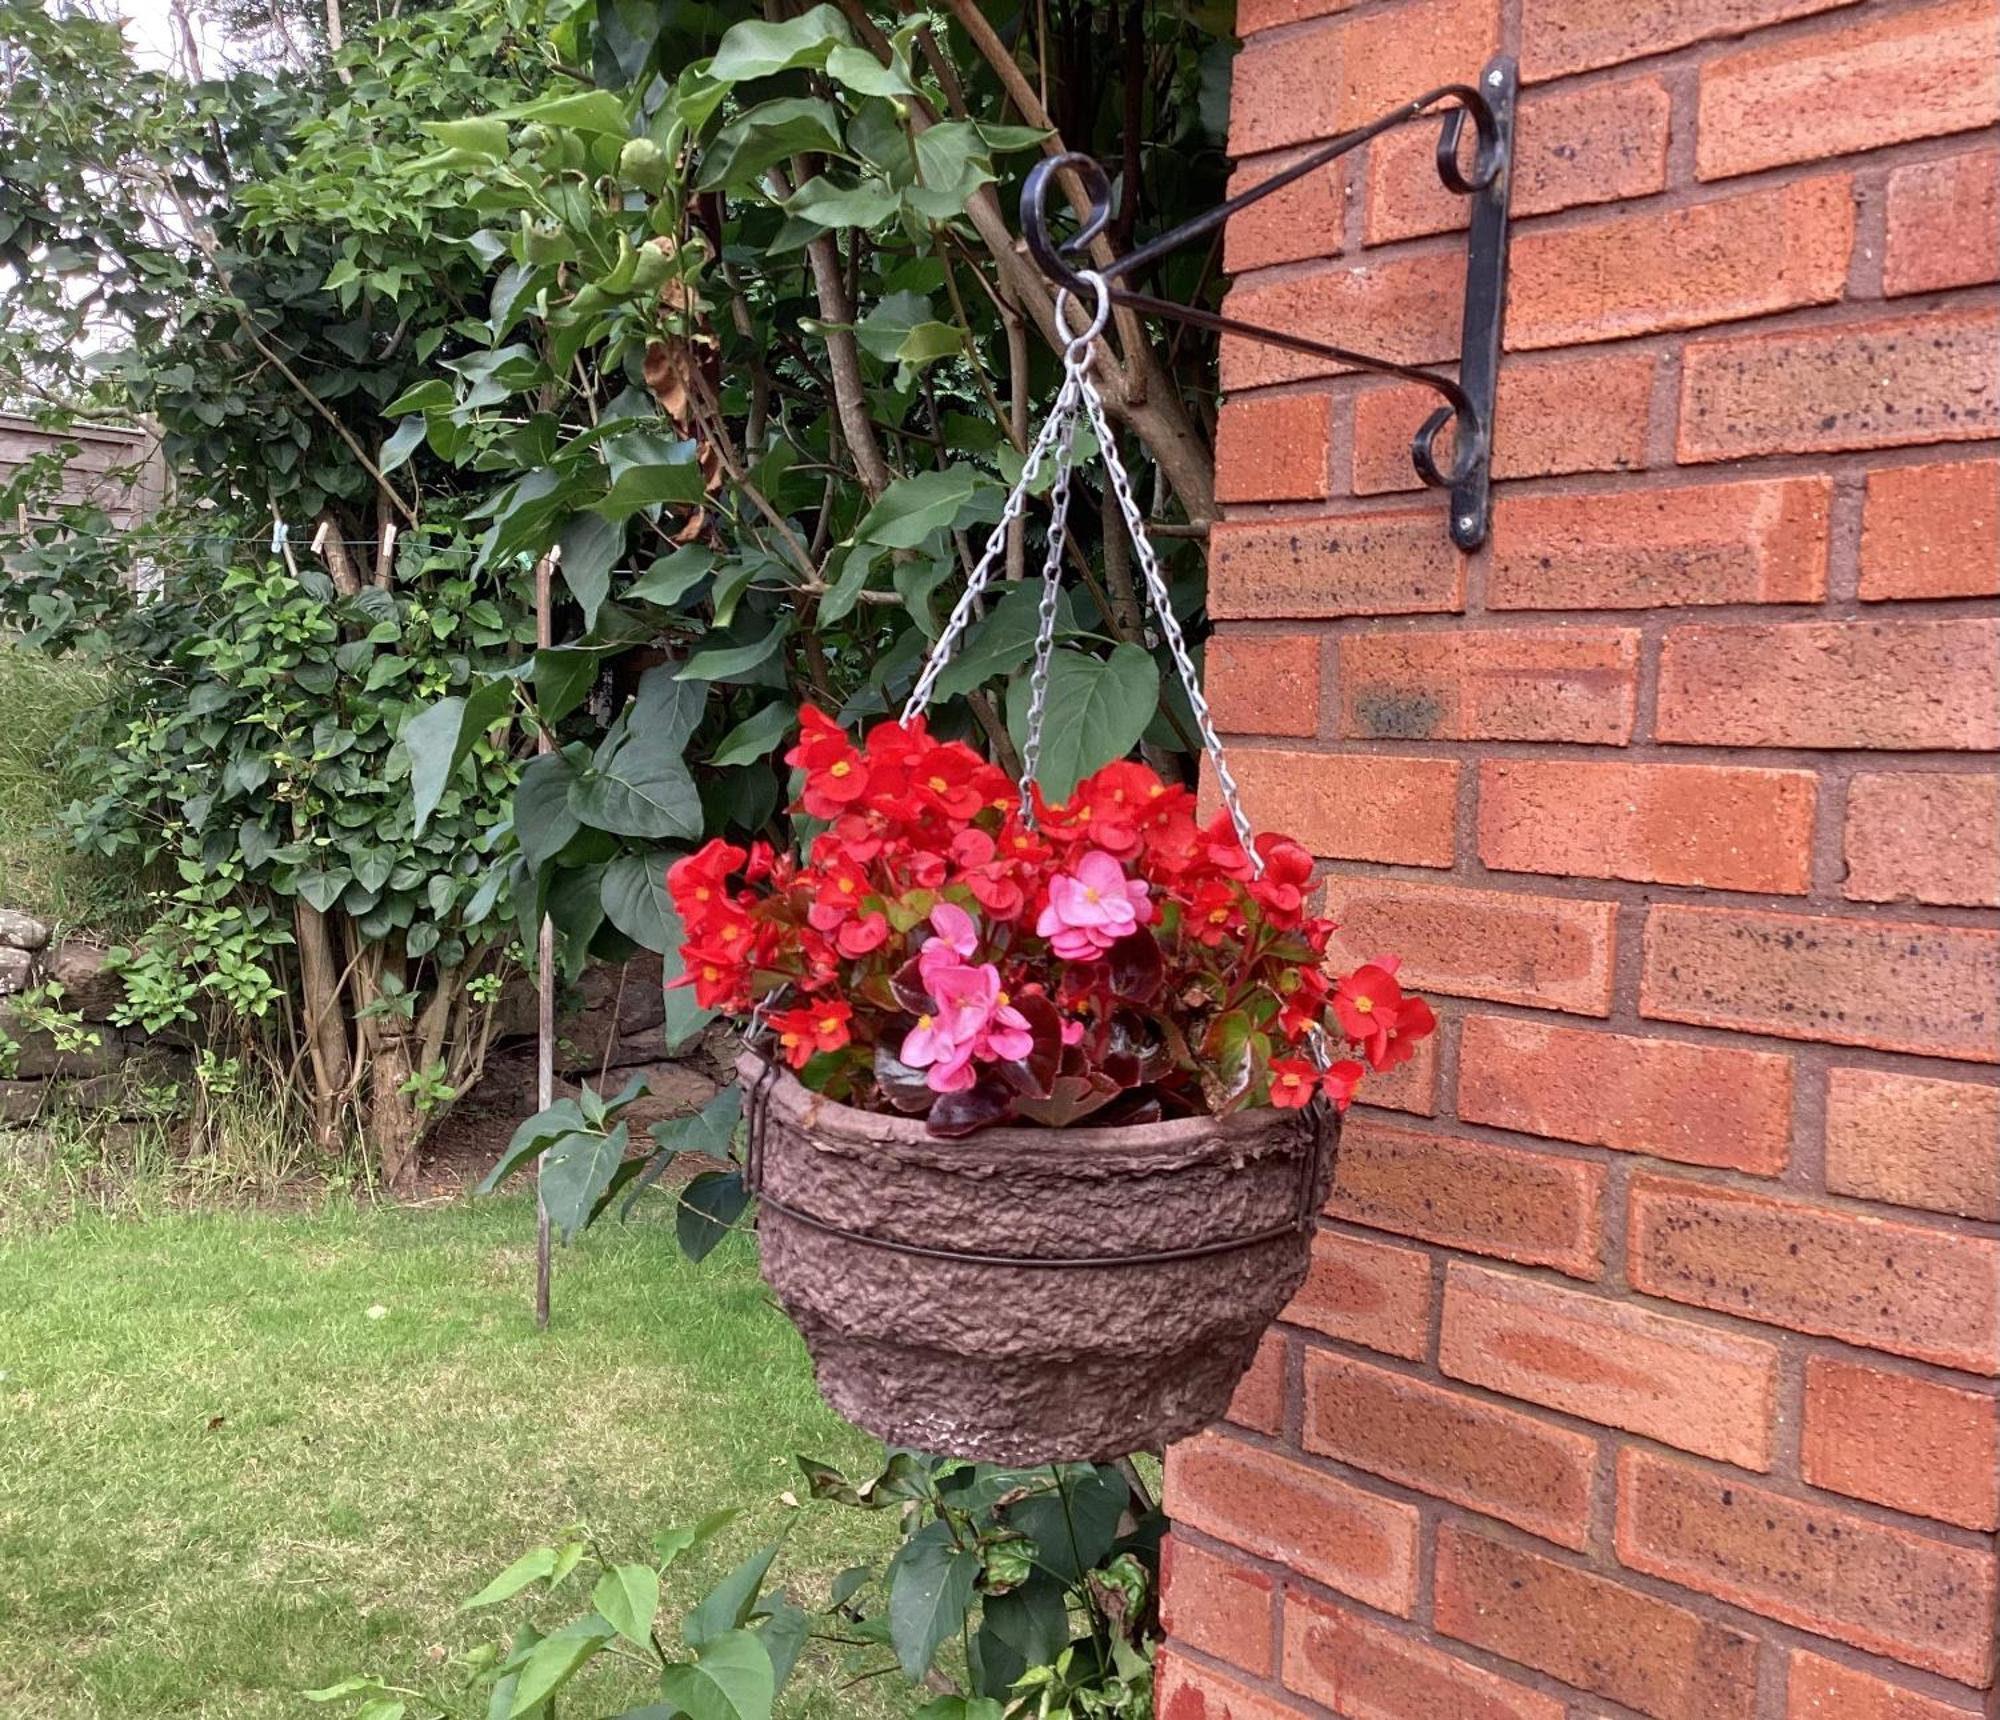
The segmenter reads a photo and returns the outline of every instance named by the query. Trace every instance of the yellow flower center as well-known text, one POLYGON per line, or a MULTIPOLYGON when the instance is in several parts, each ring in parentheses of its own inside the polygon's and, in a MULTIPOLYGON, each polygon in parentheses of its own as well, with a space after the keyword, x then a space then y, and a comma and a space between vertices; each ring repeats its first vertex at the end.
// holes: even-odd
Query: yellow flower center
POLYGON ((1364 1014, 1372 1012, 1373 1005, 1371 999, 1365 995, 1355 998, 1355 1009, 1364 1014))
POLYGON ((727 942, 734 941, 739 935, 741 929, 733 925, 722 927, 721 936, 723 941, 727 942))
POLYGON ((819 1024, 819 1031, 823 1034, 829 1034, 838 1030, 841 1024, 838 1018, 828 1017, 822 1019, 819 1024))
POLYGON ((929 781, 928 785, 933 792, 941 794, 947 790, 948 786, 947 781, 940 776, 934 775, 929 781))
POLYGON ((918 1029, 928 1031, 934 1024, 934 1018, 926 1013, 918 1016, 918 1029))
POLYGON ((843 778, 850 774, 852 767, 848 760, 840 760, 830 767, 830 774, 837 778, 843 778))
POLYGON ((1010 1001, 1009 994, 1003 990, 996 994, 996 1009, 1003 1009, 1009 1007, 1010 1001))
POLYGON ((1221 924, 1227 921, 1229 910, 1225 907, 1218 907, 1210 911, 1209 920, 1211 924, 1221 924))
POLYGON ((1282 1078, 1282 1085, 1288 1089, 1294 1089, 1301 1085, 1301 1077, 1295 1073, 1287 1073, 1282 1078))
POLYGON ((838 882, 837 888, 844 894, 852 894, 855 889, 853 880, 843 876, 838 882))
POLYGON ((1086 886, 1084 893, 1087 901, 1094 904, 1100 900, 1100 893, 1096 888, 1086 886))

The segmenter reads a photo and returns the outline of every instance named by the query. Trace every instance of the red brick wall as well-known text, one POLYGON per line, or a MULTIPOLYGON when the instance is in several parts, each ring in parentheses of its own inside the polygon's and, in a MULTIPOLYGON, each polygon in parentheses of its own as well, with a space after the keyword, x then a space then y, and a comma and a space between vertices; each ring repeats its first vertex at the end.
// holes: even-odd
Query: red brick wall
MULTIPOLYGON (((1444 1020, 1434 1049, 1353 1111, 1310 1282, 1273 1333, 1228 1425, 1175 1450, 1161 1720, 1607 1720, 1951 1720, 1994 1706, 2000 1347, 2000 786, 2000 302, 2000 4, 1979 0, 1242 0, 1233 141, 1246 185, 1316 139, 1511 50, 1525 74, 1492 543, 1468 559, 1448 547, 1442 498, 1417 489, 1405 448, 1429 398, 1272 349, 1226 345, 1209 678, 1256 819, 1297 834, 1323 858, 1346 957, 1396 950, 1444 1020)), ((1241 216, 1227 237, 1233 312, 1421 362, 1450 356, 1459 323, 1458 211, 1429 175, 1430 128, 1395 135, 1241 216)))

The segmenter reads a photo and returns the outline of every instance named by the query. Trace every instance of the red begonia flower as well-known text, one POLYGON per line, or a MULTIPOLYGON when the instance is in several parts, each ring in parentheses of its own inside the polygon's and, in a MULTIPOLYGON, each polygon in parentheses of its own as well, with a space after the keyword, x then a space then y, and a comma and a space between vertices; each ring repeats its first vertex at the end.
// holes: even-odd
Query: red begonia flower
POLYGON ((1273 1059, 1270 1066, 1270 1103, 1277 1108, 1302 1108, 1311 1101, 1318 1089, 1319 1073, 1310 1062, 1303 1059, 1273 1059))

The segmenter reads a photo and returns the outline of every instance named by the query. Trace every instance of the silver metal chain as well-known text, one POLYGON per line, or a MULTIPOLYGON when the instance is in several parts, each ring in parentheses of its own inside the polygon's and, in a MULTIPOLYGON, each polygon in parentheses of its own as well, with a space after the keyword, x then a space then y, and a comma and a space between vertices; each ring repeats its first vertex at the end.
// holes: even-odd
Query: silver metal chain
POLYGON ((1077 415, 1073 406, 1066 416, 1051 491, 1052 515, 1043 567, 1035 653, 1030 678, 1030 698, 1022 760, 1020 808, 1023 821, 1032 824, 1034 815, 1032 786, 1039 766, 1061 586, 1062 560, 1067 541, 1069 492, 1074 456, 1074 441, 1077 415))
MULTIPOLYGON (((925 710, 1004 549, 1008 532, 1023 510, 1031 485, 1052 449, 1058 451, 1052 498, 1056 509, 1045 564, 1023 765, 1023 808, 1030 806, 1028 789, 1038 764, 1047 697, 1077 413, 1086 415, 1099 445, 1107 482, 1120 510, 1159 627, 1185 691, 1222 800, 1255 877, 1265 870, 1188 647, 1172 605, 1171 595, 1099 393, 1089 374, 1111 305, 1108 282, 1088 270, 1078 277, 1090 285, 1097 300, 1088 328, 1070 340, 1064 354, 1065 380, 1003 509, 1001 517, 905 707, 901 720, 906 723, 925 710)), ((1067 293, 1057 295, 1057 326, 1066 328, 1067 293)))
POLYGON ((1253 844, 1252 829, 1227 763, 1197 671, 1171 603, 1171 598, 1098 392, 1086 375, 1082 383, 1082 403, 1101 445, 1106 475, 1123 516, 1158 622, 1187 694, 1205 752, 1214 771, 1217 788, 1256 876, 1264 868, 1253 844))
POLYGON ((1020 475, 1007 497, 1002 513, 982 552, 902 711, 899 721, 906 725, 929 708, 938 678, 949 664, 963 634, 977 612, 977 605, 1004 553, 1011 528, 1021 516, 1040 469, 1074 417, 1080 392, 1078 377, 1068 373, 1050 414, 1027 455, 1020 475))

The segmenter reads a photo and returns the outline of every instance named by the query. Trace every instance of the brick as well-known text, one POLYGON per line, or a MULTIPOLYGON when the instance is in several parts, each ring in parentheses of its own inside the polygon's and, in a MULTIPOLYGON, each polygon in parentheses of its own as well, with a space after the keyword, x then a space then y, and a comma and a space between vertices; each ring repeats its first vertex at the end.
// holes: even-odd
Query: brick
POLYGON ((1985 930, 1676 906, 1651 908, 1644 941, 1639 1011, 1645 1016, 1805 1039, 1985 1062, 2000 1062, 2000 933, 1985 930))
POLYGON ((1216 499, 1225 503, 1319 499, 1328 495, 1332 401, 1327 394, 1243 398, 1227 402, 1220 412, 1216 445, 1216 499))
POLYGON ((2000 745, 2000 621, 1969 619, 1918 622, 1879 620, 1730 625, 1693 624, 1672 629, 1662 647, 1656 735, 1660 740, 1688 744, 1833 748, 1990 750, 2000 745))
POLYGON ((1868 477, 1861 553, 1859 596, 1868 601, 1990 595, 2000 593, 2000 460, 1989 458, 1877 470, 1868 477))
POLYGON ((1403 957, 1402 980, 1411 989, 1600 1016, 1610 1013, 1615 903, 1340 876, 1328 880, 1329 909, 1341 924, 1330 953, 1336 964, 1356 965, 1388 950, 1403 957))
POLYGON ((1439 1364, 1447 1376, 1759 1472, 1771 1468, 1778 1383, 1778 1348, 1771 1343, 1580 1291, 1453 1261, 1447 1275, 1439 1364))
POLYGON ((1409 1617, 1415 1606, 1419 1515, 1416 1508, 1366 1491, 1325 1472, 1268 1453, 1211 1431, 1169 1448, 1166 1478, 1168 1507, 1175 1521, 1260 1556, 1385 1612, 1409 1617))
POLYGON ((1888 228, 1884 259, 1884 293, 1891 296, 1983 283, 2000 278, 2000 151, 1986 150, 1897 168, 1888 176, 1888 228))
POLYGON ((1850 784, 1845 835, 1846 879, 1842 890, 1850 899, 1875 902, 1912 901, 1941 905, 2000 906, 2000 776, 1929 773, 1861 774, 1850 784))
POLYGON ((1284 1681, 1290 1688, 1352 1720, 1563 1720, 1565 1706, 1557 1700, 1468 1663, 1361 1613, 1291 1590, 1285 1600, 1284 1681))
POLYGON ((1988 0, 1947 0, 1942 4, 1864 13, 1852 23, 1743 49, 1707 63, 1701 72, 1697 120, 1697 174, 1712 179, 1986 126, 2000 118, 2000 14, 1988 0))
POLYGON ((1832 483, 1820 476, 1673 488, 1504 497, 1496 504, 1486 606, 1498 609, 1613 609, 1745 603, 1817 603, 1826 595, 1832 483))
POLYGON ((1460 763, 1452 759, 1351 753, 1319 753, 1261 747, 1235 749, 1230 767, 1253 822, 1263 829, 1281 829, 1320 857, 1448 868, 1454 861, 1456 804, 1460 763))
POLYGON ((1368 739, 1575 741, 1623 746, 1630 739, 1636 706, 1639 640, 1634 629, 1567 628, 1372 632, 1346 635, 1338 646, 1336 681, 1343 734, 1368 739))
POLYGON ((1274 1672, 1273 1639, 1276 1584, 1268 1574, 1170 1534, 1161 1547, 1160 1602, 1162 1629, 1178 1641, 1262 1677, 1274 1672))
MULTIPOLYGON (((1667 89, 1659 78, 1642 77, 1531 94, 1519 103, 1509 206, 1515 218, 1646 196, 1664 188, 1671 102, 1667 89)), ((1365 237, 1370 245, 1465 227, 1468 199, 1445 190, 1435 168, 1435 128, 1415 125, 1387 133, 1370 143, 1365 237)), ((1460 153, 1469 162, 1472 148, 1469 131, 1460 153)))
POLYGON ((1759 1644, 1747 1633, 1616 1581, 1446 1522, 1438 1527, 1435 1614, 1436 1630, 1662 1720, 1750 1720, 1755 1711, 1759 1644))
POLYGON ((1993 1553, 1949 1545, 1821 1504, 1793 1498, 1679 1461, 1629 1447, 1619 1454, 1617 1550, 1622 1563, 1776 1619, 1961 1680, 1984 1685, 1992 1669, 1996 1566, 1993 1553))
POLYGON ((2000 434, 2000 316, 1980 310, 1963 313, 1934 312, 1918 318, 1690 343, 1683 356, 1678 455, 1684 464, 1786 452, 1801 453, 1981 439, 2000 434))
POLYGON ((1237 159, 1330 136, 1338 129, 1333 120, 1337 97, 1342 38, 1339 26, 1324 24, 1303 31, 1287 32, 1282 38, 1250 39, 1232 62, 1228 154, 1237 159))
POLYGON ((1802 1474, 1814 1486, 1974 1530, 2000 1529, 2000 1406, 1992 1390, 1963 1390, 1905 1373, 1817 1355, 1807 1361, 1802 1474))
POLYGON ((1340 62, 1340 88, 1335 130, 1360 126, 1401 105, 1415 93, 1448 83, 1475 83, 1484 63, 1500 46, 1500 6, 1497 0, 1416 0, 1392 9, 1366 9, 1340 24, 1345 37, 1340 62))
MULTIPOLYGON (((1498 0, 1412 0, 1388 18, 1368 13, 1312 24, 1276 38, 1252 37, 1233 63, 1229 152, 1234 158, 1328 137, 1367 121, 1407 100, 1411 93, 1451 82, 1471 82, 1498 44, 1498 0)), ((1306 16, 1331 10, 1320 0, 1253 0, 1250 10, 1257 29, 1288 3, 1306 16)))
POLYGON ((2000 1089, 1966 1082, 1931 1079, 1868 1069, 1836 1067, 1829 1072, 1826 1112, 1825 1182, 1831 1192, 2000 1222, 2000 1089))
POLYGON ((1418 1042, 1411 1057, 1391 1071, 1370 1071, 1359 1092, 1359 1100, 1366 1106, 1425 1116, 1436 1113, 1436 1091, 1440 1042, 1446 1017, 1440 1012, 1440 1031, 1418 1042))
POLYGON ((1851 4, 1854 0, 1656 0, 1637 6, 1626 0, 1525 0, 1522 18, 1521 74, 1529 83, 1591 68, 1617 64, 1705 40, 1741 35, 1767 25, 1851 4))
MULTIPOLYGON (((1254 276, 1233 286, 1224 303, 1225 313, 1240 320, 1405 363, 1422 364, 1457 359, 1464 294, 1464 258, 1455 252, 1428 251, 1294 272, 1278 278, 1254 276)), ((1324 357, 1288 351, 1225 335, 1220 346, 1220 380, 1224 393, 1343 372, 1347 367, 1324 357)))
POLYGON ((1328 1213, 1348 1221, 1430 1242, 1529 1264, 1547 1265, 1576 1278, 1595 1278, 1602 1266, 1601 1207, 1606 1175, 1603 1165, 1351 1118, 1342 1138, 1328 1213))
POLYGON ((1580 1433, 1355 1359, 1315 1350, 1306 1353, 1303 1448, 1496 1518, 1579 1551, 1588 1542, 1597 1441, 1580 1433))
MULTIPOLYGON (((1226 225, 1224 237, 1224 268, 1231 276, 1282 263, 1339 256, 1346 217, 1346 159, 1337 157, 1235 214, 1226 225)), ((1301 160, 1308 150, 1284 150, 1239 164, 1228 184, 1228 195, 1234 198, 1301 160)))
POLYGON ((1809 885, 1816 778, 1813 772, 1710 765, 1633 764, 1564 759, 1482 761, 1479 776, 1478 850, 1483 863, 1493 870, 1604 878, 1783 894, 1804 894, 1809 885))
POLYGON ((1224 732, 1300 736, 1314 735, 1319 728, 1322 641, 1307 634, 1259 634, 1225 631, 1212 635, 1205 650, 1204 689, 1217 724, 1224 732))
MULTIPOLYGON (((1569 358, 1509 360, 1499 375, 1492 468, 1495 478, 1523 478, 1579 472, 1636 470, 1645 466, 1654 363, 1650 354, 1618 352, 1569 358)), ((1351 487, 1359 495, 1419 489, 1421 484, 1410 457, 1411 438, 1438 405, 1438 396, 1419 385, 1398 383, 1364 389, 1355 396, 1351 487)), ((1455 444, 1449 426, 1434 447, 1440 468, 1448 468, 1455 444)))
POLYGON ((1277 1435, 1283 1427, 1286 1395, 1286 1353, 1282 1336, 1268 1332, 1261 1342, 1251 1365, 1239 1384, 1227 1412, 1227 1419, 1241 1426, 1270 1435, 1277 1435))
POLYGON ((1435 510, 1410 513, 1369 513, 1330 519, 1216 523, 1211 529, 1209 610, 1217 619, 1304 618, 1458 611, 1464 607, 1465 560, 1453 547, 1435 510))
POLYGON ((1524 229, 1510 250, 1505 342, 1509 349, 1551 348, 1700 326, 1840 300, 1845 287, 1854 237, 1853 184, 1848 175, 1827 175, 1675 209, 1650 208, 1568 227, 1524 229))
POLYGON ((1633 1286, 1642 1292, 1970 1371, 2000 1369, 2000 1249, 1986 1239, 1738 1190, 1661 1177, 1637 1177, 1631 1186, 1627 1266, 1633 1286))
POLYGON ((1192 1661, 1169 1646, 1160 1651, 1157 1676, 1157 1720, 1305 1720, 1302 1711, 1206 1666, 1192 1661))
MULTIPOLYGON (((1411 93, 1451 82, 1471 82, 1498 44, 1498 0, 1413 0, 1388 17, 1369 13, 1317 23, 1276 38, 1251 37, 1233 66, 1229 153, 1236 158, 1324 138, 1374 118, 1408 99, 1411 93)), ((1304 0, 1308 9, 1324 11, 1318 0, 1304 0)))
POLYGON ((1785 1720, 1978 1720, 1974 1709, 1927 1696, 1887 1682, 1869 1672, 1840 1664, 1802 1650, 1791 1652, 1785 1720))
POLYGON ((1238 35, 1247 36, 1257 31, 1337 13, 1349 9, 1357 0, 1239 0, 1236 12, 1236 27, 1238 35))
POLYGON ((1410 1360, 1421 1360, 1427 1350, 1431 1302, 1431 1259, 1419 1250, 1368 1241, 1322 1229, 1315 1233, 1308 1277, 1280 1318, 1339 1339, 1410 1360))
POLYGON ((1463 1024, 1456 1112, 1462 1120, 1589 1145, 1760 1175, 1777 1175, 1787 1164, 1792 1129, 1793 1059, 1784 1054, 1566 1027, 1532 1020, 1471 1014, 1463 1024))

